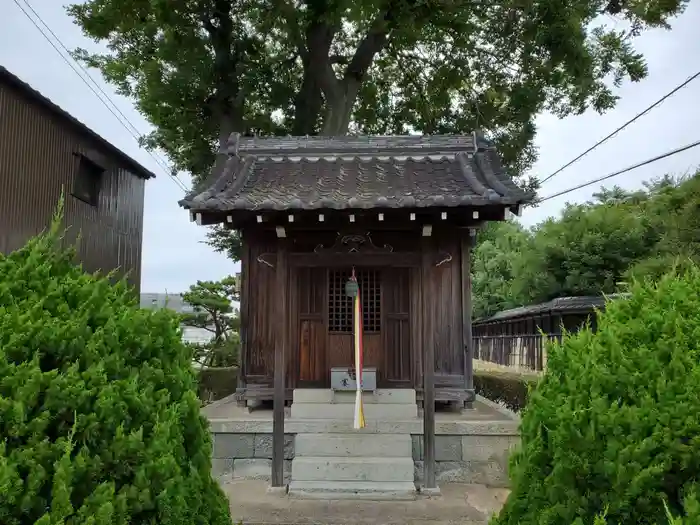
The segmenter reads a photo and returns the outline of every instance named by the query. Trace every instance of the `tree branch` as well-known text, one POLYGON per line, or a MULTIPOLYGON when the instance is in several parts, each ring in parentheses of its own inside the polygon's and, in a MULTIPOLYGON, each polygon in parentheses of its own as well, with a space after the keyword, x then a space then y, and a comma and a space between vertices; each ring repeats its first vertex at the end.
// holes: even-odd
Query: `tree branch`
POLYGON ((386 10, 375 17, 367 33, 358 46, 349 64, 347 65, 343 76, 361 82, 364 76, 371 65, 376 55, 383 50, 388 40, 388 36, 391 29, 391 22, 395 19, 394 4, 391 0, 386 10))
POLYGON ((284 21, 287 28, 288 35, 293 42, 299 56, 303 57, 307 55, 307 50, 301 30, 299 22, 299 12, 289 0, 273 0, 272 14, 279 13, 284 21))

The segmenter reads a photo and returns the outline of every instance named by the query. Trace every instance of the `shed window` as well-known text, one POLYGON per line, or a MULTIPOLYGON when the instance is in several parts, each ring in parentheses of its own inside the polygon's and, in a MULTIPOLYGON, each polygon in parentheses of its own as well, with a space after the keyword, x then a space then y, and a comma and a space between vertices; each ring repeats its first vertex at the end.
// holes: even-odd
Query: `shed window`
POLYGON ((103 175, 105 170, 93 161, 82 155, 79 158, 79 166, 74 180, 72 194, 77 198, 92 206, 97 206, 100 192, 103 175))
MULTIPOLYGON (((351 270, 331 270, 329 274, 329 286, 328 309, 329 331, 333 333, 352 333, 353 325, 353 319, 352 298, 347 296, 345 292, 345 286, 351 275, 351 270)), ((380 273, 375 270, 356 270, 356 276, 360 290, 363 321, 363 333, 376 333, 381 331, 381 296, 380 273)))

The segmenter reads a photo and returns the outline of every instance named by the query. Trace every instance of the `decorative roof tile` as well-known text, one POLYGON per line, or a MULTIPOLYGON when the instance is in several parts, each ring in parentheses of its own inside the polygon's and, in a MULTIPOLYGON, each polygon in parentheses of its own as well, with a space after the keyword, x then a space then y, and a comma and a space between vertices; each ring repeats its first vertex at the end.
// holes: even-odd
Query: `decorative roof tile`
POLYGON ((354 209, 477 206, 495 204, 507 206, 529 202, 534 196, 520 189, 503 171, 499 157, 493 146, 479 135, 465 136, 403 136, 243 138, 233 133, 226 149, 228 158, 222 173, 211 178, 181 201, 180 205, 194 211, 227 211, 354 209))

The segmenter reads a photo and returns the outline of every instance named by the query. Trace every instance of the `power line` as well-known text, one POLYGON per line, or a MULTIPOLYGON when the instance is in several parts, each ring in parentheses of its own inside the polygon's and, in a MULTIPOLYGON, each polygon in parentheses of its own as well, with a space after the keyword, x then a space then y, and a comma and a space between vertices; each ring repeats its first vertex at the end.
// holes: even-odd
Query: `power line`
MULTIPOLYGON (((139 143, 142 136, 137 129, 111 99, 107 93, 100 87, 85 68, 79 62, 74 61, 82 70, 95 87, 89 83, 73 64, 59 49, 56 45, 19 2, 19 0, 13 0, 15 4, 23 13, 64 61, 75 73, 126 130, 139 143), (97 90, 102 93, 109 103, 109 104, 101 97, 97 90), (123 117, 120 118, 117 113, 123 117)), ((182 190, 186 193, 188 191, 183 182, 170 170, 165 162, 161 159, 156 157, 152 151, 144 148, 145 150, 153 159, 178 186, 182 190)), ((23 0, 26 5, 65 51, 70 54, 70 52, 60 39, 43 20, 40 16, 27 0, 23 0)))
MULTIPOLYGON (((73 60, 73 61, 82 71, 95 88, 104 96, 114 109, 132 129, 137 135, 141 136, 138 130, 129 120, 114 102, 110 98, 110 97, 92 77, 89 72, 80 62, 73 60)), ((43 20, 37 11, 31 5, 28 0, 23 0, 25 4, 28 8, 52 36, 69 57, 71 56, 70 50, 63 44, 61 40, 56 34, 43 20)))
POLYGON ((678 91, 700 76, 700 71, 699 71, 693 75, 648 107, 608 135, 599 141, 572 160, 542 180, 539 184, 543 184, 564 170, 607 141, 621 131, 659 105, 678 91))
POLYGON ((700 140, 692 143, 675 149, 633 165, 626 168, 576 186, 568 189, 542 198, 536 201, 536 204, 564 195, 577 190, 600 182, 614 177, 652 163, 674 155, 698 146, 700 146, 700 140))

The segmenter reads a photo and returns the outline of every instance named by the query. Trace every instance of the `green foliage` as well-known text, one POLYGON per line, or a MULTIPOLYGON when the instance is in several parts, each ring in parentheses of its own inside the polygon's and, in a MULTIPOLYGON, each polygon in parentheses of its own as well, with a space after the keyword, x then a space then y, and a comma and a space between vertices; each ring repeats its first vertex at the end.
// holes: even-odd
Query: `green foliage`
POLYGON ((235 393, 237 387, 239 370, 238 367, 222 367, 220 368, 204 368, 198 371, 199 398, 206 403, 221 399, 235 393))
POLYGON ((605 203, 601 204, 569 205, 560 219, 550 219, 539 226, 533 239, 532 248, 520 262, 524 270, 514 284, 514 291, 527 302, 538 302, 564 296, 609 294, 615 292, 625 273, 632 264, 649 254, 657 239, 652 230, 647 216, 632 205, 621 203, 605 203), (547 276, 546 296, 540 286, 532 286, 532 282, 542 281, 541 276, 547 276))
POLYGON ((494 371, 474 370, 474 386, 476 393, 488 399, 502 404, 514 412, 520 412, 526 405, 530 389, 534 388, 539 378, 538 374, 530 374, 507 371, 494 371))
MULTIPOLYGON (((105 44, 109 52, 92 54, 78 49, 74 56, 96 69, 124 95, 134 99, 139 110, 156 129, 144 141, 150 147, 165 150, 176 170, 190 171, 198 181, 211 171, 216 149, 232 131, 262 135, 345 135, 348 131, 379 134, 432 133, 464 133, 480 127, 496 142, 512 174, 521 175, 536 160, 534 116, 546 109, 562 116, 580 113, 589 107, 602 112, 616 105, 614 89, 626 79, 638 81, 647 75, 645 60, 633 47, 634 38, 647 28, 668 27, 668 20, 682 12, 688 0, 620 2, 605 0, 555 0, 476 2, 469 0, 381 0, 302 2, 287 0, 183 0, 177 3, 147 0, 90 0, 70 5, 67 10, 88 37, 105 44), (599 15, 625 22, 628 31, 601 24, 599 15)), ((220 230, 213 242, 225 252, 235 252, 236 238, 221 246, 228 233, 220 230)))
POLYGON ((486 317, 500 311, 517 306, 519 297, 514 293, 513 286, 521 260, 528 249, 530 238, 529 233, 518 223, 513 220, 499 223, 490 223, 480 235, 477 245, 474 250, 472 270, 473 313, 476 318, 486 317))
POLYGON ((631 298, 611 302, 599 317, 597 333, 587 329, 565 338, 562 344, 550 346, 547 372, 531 394, 521 422, 522 446, 511 459, 512 492, 499 516, 492 521, 492 525, 586 525, 604 509, 606 522, 611 525, 657 525, 667 522, 666 504, 670 513, 683 523, 699 523, 700 510, 697 497, 700 492, 700 364, 700 268, 692 267, 681 275, 669 274, 655 284, 650 281, 631 284, 631 298))
POLYGON ((181 342, 177 318, 163 309, 153 312, 138 307, 133 293, 123 282, 113 285, 104 277, 86 274, 73 263, 73 253, 62 249, 58 219, 51 230, 10 255, 0 257, 0 522, 4 525, 81 525, 176 524, 223 525, 231 523, 227 500, 211 475, 211 443, 206 421, 200 414, 191 355, 181 342))
POLYGON ((239 335, 240 321, 238 311, 234 310, 233 301, 239 301, 239 277, 230 276, 216 282, 210 281, 199 281, 190 287, 189 291, 183 294, 183 301, 194 307, 195 313, 181 314, 182 325, 200 328, 211 332, 212 338, 209 343, 192 345, 195 360, 204 366, 223 367, 234 366, 238 364, 240 353, 240 339, 239 335))
POLYGON ((504 309, 527 304, 537 304, 560 296, 609 294, 620 290, 626 282, 647 277, 657 279, 674 267, 679 271, 700 260, 700 173, 690 177, 672 178, 667 176, 646 184, 645 190, 628 192, 616 187, 600 190, 593 202, 568 206, 559 218, 552 218, 529 230, 508 222, 489 226, 481 236, 474 252, 472 268, 475 317, 483 317, 504 309))

